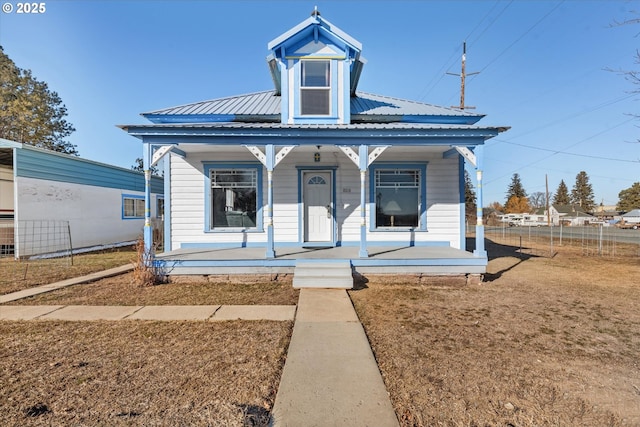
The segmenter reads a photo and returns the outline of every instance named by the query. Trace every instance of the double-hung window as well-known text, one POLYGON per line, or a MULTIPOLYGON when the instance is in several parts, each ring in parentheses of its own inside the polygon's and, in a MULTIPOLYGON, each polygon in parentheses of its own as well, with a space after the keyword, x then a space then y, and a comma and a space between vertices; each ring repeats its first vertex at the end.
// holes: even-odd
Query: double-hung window
POLYGON ((301 115, 330 115, 331 95, 330 80, 330 60, 302 60, 301 65, 300 104, 300 111, 301 115))
POLYGON ((145 201, 143 196, 123 195, 122 200, 123 205, 122 208, 122 215, 123 219, 139 219, 145 217, 145 201))
POLYGON ((394 167, 380 165, 372 169, 372 196, 375 207, 375 215, 372 211, 372 217, 375 221, 374 229, 410 229, 426 230, 426 213, 424 208, 425 188, 424 178, 426 171, 426 165, 394 167))
POLYGON ((210 208, 210 229, 238 228, 247 229, 256 227, 258 200, 258 168, 209 168, 209 176, 211 185, 210 208))

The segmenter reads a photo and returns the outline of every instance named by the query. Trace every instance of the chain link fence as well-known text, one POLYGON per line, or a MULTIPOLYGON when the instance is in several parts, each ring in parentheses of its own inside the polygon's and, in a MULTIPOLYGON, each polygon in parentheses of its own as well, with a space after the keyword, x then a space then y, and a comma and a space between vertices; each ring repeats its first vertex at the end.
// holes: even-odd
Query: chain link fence
POLYGON ((597 225, 593 226, 560 226, 546 227, 524 226, 505 226, 485 227, 485 237, 498 244, 513 247, 517 252, 534 256, 553 257, 560 248, 572 248, 576 252, 584 256, 619 257, 640 257, 640 230, 625 230, 610 226, 597 225))

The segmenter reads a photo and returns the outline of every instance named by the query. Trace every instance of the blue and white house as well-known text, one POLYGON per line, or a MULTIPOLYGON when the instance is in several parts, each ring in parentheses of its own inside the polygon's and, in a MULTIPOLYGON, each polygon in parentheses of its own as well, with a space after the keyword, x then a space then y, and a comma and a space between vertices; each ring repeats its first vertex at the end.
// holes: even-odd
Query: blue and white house
POLYGON ((77 251, 97 246, 116 246, 133 242, 142 234, 145 221, 145 188, 149 191, 148 198, 152 205, 149 211, 149 219, 160 223, 164 204, 162 177, 151 177, 147 186, 142 173, 119 167, 18 143, 0 138, 0 255, 13 254, 16 258, 37 255, 71 249, 77 251), (59 226, 63 222, 67 224, 62 231, 59 226))
POLYGON ((167 108, 142 114, 151 123, 120 126, 143 143, 146 169, 164 157, 165 175, 165 253, 157 259, 171 273, 201 274, 287 271, 303 260, 344 260, 357 272, 449 274, 484 274, 487 262, 482 221, 482 151, 485 141, 508 128, 477 126, 483 115, 358 91, 358 83, 365 64, 361 43, 314 12, 310 17, 268 43, 268 65, 274 85, 271 90, 167 108), (477 171, 478 222, 474 252, 466 252, 464 194, 464 162, 470 163, 477 171))

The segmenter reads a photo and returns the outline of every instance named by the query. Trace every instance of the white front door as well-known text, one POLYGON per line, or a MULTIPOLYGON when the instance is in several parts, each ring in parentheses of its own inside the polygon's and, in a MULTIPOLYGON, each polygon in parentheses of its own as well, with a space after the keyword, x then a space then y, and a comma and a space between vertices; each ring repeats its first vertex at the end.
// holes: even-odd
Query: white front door
POLYGON ((333 213, 331 172, 319 171, 305 171, 302 176, 303 184, 304 242, 332 242, 333 238, 333 213))

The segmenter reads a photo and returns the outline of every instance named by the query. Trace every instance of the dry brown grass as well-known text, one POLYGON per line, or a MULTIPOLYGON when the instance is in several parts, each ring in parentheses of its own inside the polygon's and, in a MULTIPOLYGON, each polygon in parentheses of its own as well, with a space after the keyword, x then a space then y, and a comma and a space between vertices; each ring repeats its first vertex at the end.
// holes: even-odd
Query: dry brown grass
POLYGON ((134 273, 128 273, 87 284, 75 285, 34 297, 11 302, 11 305, 178 305, 297 305, 299 291, 292 288, 290 279, 266 281, 261 277, 246 282, 218 281, 209 281, 204 277, 186 278, 178 278, 169 283, 153 286, 140 286, 135 283, 134 273))
POLYGON ((74 425, 101 426, 265 426, 274 401, 292 326, 292 322, 149 322, 133 321, 111 322, 67 322, 34 321, 30 322, 0 322, 0 426, 74 425))
MULTIPOLYGON (((638 258, 584 257, 577 249, 563 248, 552 258, 516 253, 515 248, 488 243, 490 261, 484 285, 466 287, 461 279, 370 278, 364 289, 349 292, 368 335, 402 426, 640 426, 640 263, 638 258)), ((0 322, 0 425, 264 425, 273 402, 292 326, 291 322, 65 322, 0 322)), ((261 280, 236 283, 199 278, 151 287, 136 287, 128 274, 85 285, 79 285, 23 301, 28 304, 154 305, 211 304, 296 304, 298 295, 288 281, 261 280)))
POLYGON ((73 266, 69 258, 48 259, 48 260, 17 261, 12 258, 0 258, 0 294, 4 294, 84 275, 131 263, 135 260, 136 254, 133 248, 129 247, 115 250, 73 256, 73 266))
POLYGON ((484 285, 464 287, 456 280, 408 285, 370 279, 367 288, 349 293, 368 335, 402 426, 527 426, 531 425, 588 426, 640 425, 640 277, 639 259, 587 258, 563 249, 553 258, 539 258, 516 254, 512 248, 489 244, 490 264, 484 285))

